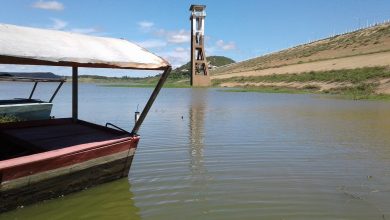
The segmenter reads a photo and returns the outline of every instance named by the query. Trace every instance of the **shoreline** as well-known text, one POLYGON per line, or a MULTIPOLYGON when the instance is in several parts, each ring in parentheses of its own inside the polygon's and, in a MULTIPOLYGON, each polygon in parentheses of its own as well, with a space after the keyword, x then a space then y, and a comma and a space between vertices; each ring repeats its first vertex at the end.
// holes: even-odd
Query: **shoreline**
POLYGON ((268 93, 272 93, 295 94, 303 94, 322 95, 326 95, 330 98, 334 98, 350 100, 372 100, 372 101, 376 100, 381 101, 390 101, 390 95, 386 94, 374 94, 362 95, 350 93, 332 93, 315 91, 310 89, 300 89, 284 87, 224 87, 225 89, 219 91, 226 92, 245 92, 268 93))
MULTIPOLYGON (((287 87, 269 86, 242 86, 228 87, 212 86, 210 87, 199 87, 197 88, 210 89, 218 89, 222 92, 246 92, 269 93, 274 93, 297 94, 306 94, 327 95, 332 98, 339 98, 353 100, 375 100, 390 101, 390 94, 357 94, 352 92, 338 93, 334 92, 332 93, 324 91, 319 91, 314 88, 307 87, 298 89, 298 88, 287 87)), ((120 84, 103 84, 98 86, 108 87, 129 88, 150 88, 154 85, 142 85, 120 84)), ((184 86, 172 85, 168 85, 163 88, 196 88, 198 87, 184 86)))
MULTIPOLYGON (((246 76, 234 77, 223 79, 213 79, 211 87, 199 87, 202 88, 232 88, 230 89, 224 89, 225 92, 252 92, 275 93, 310 94, 323 94, 355 100, 390 100, 390 67, 364 67, 366 68, 345 69, 325 71, 314 71, 299 73, 277 74, 258 76, 246 76)), ((79 82, 86 83, 94 83, 99 86, 108 87, 149 88, 154 87, 157 81, 150 77, 141 79, 101 79, 85 78, 79 82)), ((189 78, 174 79, 176 78, 167 81, 163 88, 192 88, 189 83, 189 78)))

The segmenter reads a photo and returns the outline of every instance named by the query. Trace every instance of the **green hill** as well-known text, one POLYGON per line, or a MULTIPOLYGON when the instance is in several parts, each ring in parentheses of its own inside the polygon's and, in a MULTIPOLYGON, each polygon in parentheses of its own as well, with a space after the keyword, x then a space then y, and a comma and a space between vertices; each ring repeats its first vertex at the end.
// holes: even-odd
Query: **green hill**
MULTIPOLYGON (((142 78, 138 77, 126 77, 128 76, 120 77, 112 77, 89 75, 79 75, 79 82, 90 83, 104 83, 108 86, 117 87, 152 87, 156 84, 160 77, 160 75, 142 78)), ((191 63, 189 62, 179 67, 174 69, 169 76, 165 85, 165 87, 189 87, 191 63)), ((229 58, 222 56, 211 56, 206 58, 210 66, 217 67, 233 63, 235 63, 235 61, 229 58)))
MULTIPOLYGON (((190 75, 191 63, 189 62, 173 70, 172 71, 169 77, 170 80, 176 80, 185 79, 189 79, 190 77, 190 75)), ((210 67, 211 66, 213 66, 218 67, 233 63, 235 63, 235 61, 227 57, 221 56, 210 56, 205 59, 209 62, 210 67)))
POLYGON ((227 57, 221 56, 209 56, 211 57, 207 57, 207 61, 210 62, 211 65, 219 67, 225 65, 233 63, 235 63, 235 61, 227 57))

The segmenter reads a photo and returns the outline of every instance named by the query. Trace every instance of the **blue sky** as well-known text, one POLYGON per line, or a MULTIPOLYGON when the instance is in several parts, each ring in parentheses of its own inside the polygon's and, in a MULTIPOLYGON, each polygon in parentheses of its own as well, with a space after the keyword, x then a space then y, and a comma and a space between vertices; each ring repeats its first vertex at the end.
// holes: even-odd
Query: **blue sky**
MULTIPOLYGON (((157 1, 105 0, 100 1, 90 0, 2 0, 0 10, 0 23, 55 29, 107 37, 124 38, 141 45, 153 52, 167 59, 175 66, 186 63, 190 57, 189 51, 190 41, 189 31, 190 25, 188 8, 192 4, 205 4, 207 13, 205 28, 207 55, 223 55, 239 61, 332 35, 374 23, 390 19, 390 0, 329 0, 325 1, 309 0, 275 0, 271 1, 249 0, 202 0, 198 1, 176 0, 157 1)), ((27 71, 50 70, 62 75, 69 75, 68 69, 64 68, 19 67, 2 65, 0 71, 15 70, 27 71)), ((109 70, 97 70, 85 69, 80 73, 97 74, 104 74, 109 70)), ((114 75, 133 75, 131 71, 108 71, 114 75)), ((134 75, 139 76, 155 74, 148 72, 142 72, 134 75)))

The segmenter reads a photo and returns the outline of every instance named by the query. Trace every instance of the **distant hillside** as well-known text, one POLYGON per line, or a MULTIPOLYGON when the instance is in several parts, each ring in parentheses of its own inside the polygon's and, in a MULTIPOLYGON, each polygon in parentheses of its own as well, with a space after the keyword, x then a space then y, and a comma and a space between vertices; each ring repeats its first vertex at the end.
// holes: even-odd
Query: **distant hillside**
POLYGON ((234 60, 227 57, 221 56, 209 56, 211 57, 207 57, 207 61, 212 65, 218 67, 229 64, 234 63, 236 62, 234 60))
MULTIPOLYGON (((169 78, 172 79, 188 78, 190 77, 191 63, 189 62, 173 70, 172 71, 169 78)), ((229 64, 235 63, 235 61, 227 57, 221 56, 210 56, 205 59, 208 61, 210 65, 218 67, 229 64)))
POLYGON ((385 23, 368 28, 327 38, 310 43, 296 46, 288 49, 218 68, 211 71, 211 78, 214 86, 229 87, 240 87, 243 91, 286 92, 301 92, 335 94, 357 99, 390 99, 390 23, 385 23))
MULTIPOLYGON (((327 38, 310 43, 296 46, 288 49, 255 58, 224 67, 218 68, 212 71, 211 70, 211 75, 227 75, 237 73, 246 73, 251 72, 251 75, 255 75, 255 72, 272 68, 277 68, 297 64, 302 64, 319 61, 358 56, 383 52, 390 52, 390 23, 387 23, 348 33, 327 38)), ((383 66, 390 63, 390 60, 384 64, 379 60, 371 62, 373 66, 383 66)), ((356 68, 362 68, 366 65, 356 62, 356 68)), ((277 70, 272 70, 272 72, 278 73, 277 70)), ((351 66, 347 66, 340 68, 348 68, 351 66)), ((303 71, 311 71, 306 69, 303 71)))
POLYGON ((0 72, 0 76, 12 76, 21 77, 38 78, 60 78, 62 77, 51 72, 0 72))
MULTIPOLYGON (((155 85, 159 79, 160 75, 155 76, 143 77, 130 77, 126 76, 120 77, 111 77, 92 75, 79 75, 79 82, 88 83, 101 83, 110 84, 110 86, 122 86, 137 87, 151 87, 155 85)), ((189 87, 190 71, 190 62, 189 62, 173 70, 172 71, 164 87, 189 87)), ((222 56, 211 56, 207 57, 207 61, 214 66, 220 66, 230 64, 236 62, 229 58, 222 56)), ((71 81, 71 77, 68 77, 68 81, 71 81)))

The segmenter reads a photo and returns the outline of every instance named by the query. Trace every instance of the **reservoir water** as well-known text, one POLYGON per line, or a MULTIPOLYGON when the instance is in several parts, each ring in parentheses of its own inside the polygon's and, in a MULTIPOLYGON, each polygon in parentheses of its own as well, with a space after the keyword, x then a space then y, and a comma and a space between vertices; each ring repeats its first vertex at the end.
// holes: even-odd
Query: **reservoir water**
MULTIPOLYGON (((22 219, 217 219, 390 219, 390 102, 341 100, 317 95, 287 94, 244 93, 223 92, 218 89, 176 89, 163 89, 140 131, 141 139, 128 178, 105 184, 77 193, 33 205, 0 215, 0 220, 22 219)), ((151 88, 128 88, 104 87, 93 84, 81 84, 79 91, 79 118, 101 124, 109 122, 130 130, 133 124, 134 110, 142 108, 151 92, 151 88)), ((55 100, 52 114, 58 117, 69 117, 71 113, 71 85, 66 83, 55 100)), ((27 97, 32 85, 17 83, 0 83, 0 99, 15 97, 27 97)), ((37 98, 48 99, 56 86, 45 84, 37 90, 37 98)))

